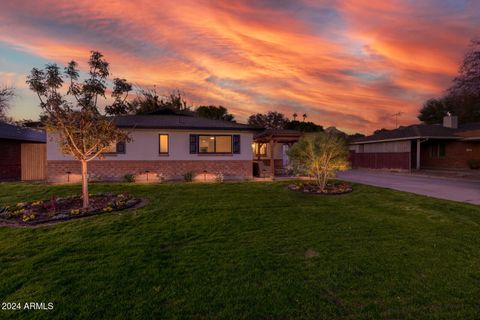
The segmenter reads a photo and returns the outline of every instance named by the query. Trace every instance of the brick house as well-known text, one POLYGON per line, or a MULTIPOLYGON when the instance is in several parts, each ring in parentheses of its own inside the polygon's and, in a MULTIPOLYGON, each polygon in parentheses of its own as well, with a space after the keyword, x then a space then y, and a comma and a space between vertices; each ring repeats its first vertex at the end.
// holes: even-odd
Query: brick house
MULTIPOLYGON (((113 121, 116 126, 130 132, 131 142, 117 142, 105 153, 103 158, 90 161, 88 167, 90 180, 122 180, 127 173, 135 175, 137 181, 154 181, 161 178, 170 179, 181 179, 186 172, 194 172, 194 179, 201 180, 213 179, 217 174, 222 173, 226 179, 250 179, 253 175, 252 162, 253 156, 252 147, 254 134, 259 131, 259 128, 232 122, 208 119, 190 115, 180 114, 165 114, 161 115, 132 115, 115 117, 113 121)), ((48 180, 61 183, 70 182, 78 182, 80 178, 80 163, 71 157, 61 153, 54 135, 49 134, 47 141, 47 152, 48 180)))
POLYGON ((352 167, 357 168, 388 169, 406 170, 419 169, 469 169, 471 161, 480 161, 480 123, 471 123, 458 125, 457 116, 445 116, 443 124, 433 125, 420 124, 403 127, 356 139, 350 142, 350 151, 352 167))
POLYGON ((45 178, 45 172, 44 168, 45 162, 45 148, 46 136, 43 131, 22 127, 0 122, 0 181, 31 180, 41 180, 45 178))

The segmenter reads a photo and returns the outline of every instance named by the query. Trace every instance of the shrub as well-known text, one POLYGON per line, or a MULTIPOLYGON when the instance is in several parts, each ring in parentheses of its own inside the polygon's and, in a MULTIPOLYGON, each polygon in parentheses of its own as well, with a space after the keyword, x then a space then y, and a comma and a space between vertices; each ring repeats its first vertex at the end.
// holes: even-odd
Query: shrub
POLYGON ((128 173, 130 174, 125 174, 124 177, 125 182, 132 183, 136 181, 135 176, 134 174, 128 173))
POLYGON ((467 162, 470 169, 480 169, 480 159, 469 159, 471 160, 467 160, 469 161, 467 162))
POLYGON ((338 135, 320 132, 306 135, 293 145, 288 152, 288 155, 296 172, 303 174, 313 175, 321 191, 323 191, 329 179, 333 178, 337 170, 347 170, 349 166, 348 157, 348 150, 345 139, 338 135))
POLYGON ((183 175, 184 181, 188 182, 192 182, 193 180, 194 172, 192 171, 188 171, 190 172, 187 172, 183 175))
POLYGON ((219 172, 215 177, 215 181, 218 183, 223 183, 224 181, 224 177, 223 173, 219 172))

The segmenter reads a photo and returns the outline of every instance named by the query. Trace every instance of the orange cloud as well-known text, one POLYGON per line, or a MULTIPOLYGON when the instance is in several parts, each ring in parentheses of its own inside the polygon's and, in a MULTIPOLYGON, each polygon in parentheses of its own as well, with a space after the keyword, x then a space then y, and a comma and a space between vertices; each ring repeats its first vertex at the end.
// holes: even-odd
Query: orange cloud
POLYGON ((194 104, 221 104, 228 107, 241 120, 245 120, 251 113, 278 109, 288 115, 294 112, 309 114, 309 119, 326 126, 334 125, 344 130, 368 133, 380 127, 393 125, 391 114, 400 111, 405 113, 400 123, 406 124, 415 121, 417 110, 425 99, 442 94, 455 74, 459 62, 469 40, 479 28, 479 4, 469 2, 453 4, 449 1, 423 1, 419 3, 400 1, 345 0, 333 1, 290 1, 202 2, 190 0, 168 1, 64 1, 43 0, 32 3, 10 2, 5 4, 0 13, 0 43, 10 48, 62 64, 71 59, 84 63, 90 49, 101 50, 111 63, 113 73, 140 85, 156 85, 165 90, 179 87, 194 104))

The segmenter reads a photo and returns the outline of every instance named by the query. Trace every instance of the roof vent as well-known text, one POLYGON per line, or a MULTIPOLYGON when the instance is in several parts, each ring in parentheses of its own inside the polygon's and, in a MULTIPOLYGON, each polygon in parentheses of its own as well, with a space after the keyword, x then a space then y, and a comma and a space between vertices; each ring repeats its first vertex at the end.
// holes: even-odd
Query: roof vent
POLYGON ((443 126, 449 128, 458 128, 458 117, 456 116, 451 115, 450 111, 443 119, 443 126))

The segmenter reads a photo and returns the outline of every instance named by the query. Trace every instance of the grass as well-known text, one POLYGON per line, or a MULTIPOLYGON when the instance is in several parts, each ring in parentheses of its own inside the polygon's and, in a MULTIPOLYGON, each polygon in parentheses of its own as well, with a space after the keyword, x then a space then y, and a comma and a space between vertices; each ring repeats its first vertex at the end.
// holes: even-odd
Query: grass
MULTIPOLYGON (((0 228, 0 302, 54 302, 54 311, 0 311, 1 319, 111 319, 164 319, 379 319, 471 319, 480 317, 480 207, 429 198, 385 189, 355 185, 353 194, 326 197, 302 194, 285 190, 286 183, 261 183, 137 185, 131 184, 92 184, 92 192, 125 190, 150 201, 146 207, 132 212, 114 213, 32 229, 0 228)), ((80 186, 49 186, 18 184, 0 184, 0 204, 79 193, 80 186)))

